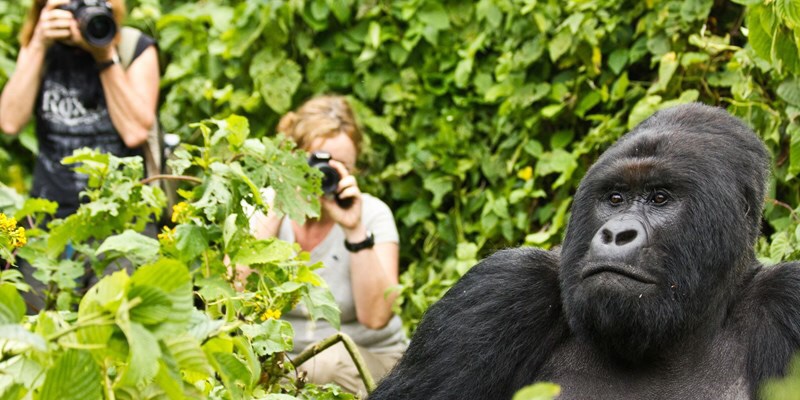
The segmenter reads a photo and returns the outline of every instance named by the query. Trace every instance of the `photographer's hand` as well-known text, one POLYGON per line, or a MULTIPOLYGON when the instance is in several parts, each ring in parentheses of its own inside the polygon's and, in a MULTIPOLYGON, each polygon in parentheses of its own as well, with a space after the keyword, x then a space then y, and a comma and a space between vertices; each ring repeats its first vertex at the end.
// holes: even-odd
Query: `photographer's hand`
POLYGON ((340 179, 337 190, 337 195, 339 199, 352 201, 352 204, 346 208, 342 208, 337 202, 335 198, 326 196, 321 199, 321 204, 323 211, 327 214, 338 224, 343 228, 348 239, 354 242, 363 241, 366 231, 361 223, 361 215, 362 201, 361 192, 355 178, 342 163, 336 160, 331 160, 330 164, 340 175, 340 179))
POLYGON ((68 40, 71 34, 69 27, 74 20, 71 12, 56 7, 67 4, 69 0, 49 0, 42 10, 29 42, 20 49, 17 59, 16 68, 3 89, 0 99, 0 130, 8 134, 17 134, 25 126, 32 116, 36 98, 39 92, 43 70, 45 57, 48 49, 57 40, 68 40))
POLYGON ((68 4, 70 0, 49 0, 42 10, 32 36, 29 45, 39 45, 48 48, 57 40, 66 40, 70 39, 72 35, 71 28, 75 23, 72 13, 57 7, 68 4))

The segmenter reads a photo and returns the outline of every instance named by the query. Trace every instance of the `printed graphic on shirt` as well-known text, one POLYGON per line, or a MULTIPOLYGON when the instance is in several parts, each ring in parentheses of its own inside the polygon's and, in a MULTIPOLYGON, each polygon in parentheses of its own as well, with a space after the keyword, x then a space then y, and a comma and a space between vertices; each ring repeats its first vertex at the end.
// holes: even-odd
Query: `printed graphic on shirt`
POLYGON ((42 100, 42 110, 41 118, 54 126, 61 126, 65 128, 71 128, 81 126, 95 126, 107 116, 107 108, 87 110, 86 106, 79 99, 80 91, 75 88, 67 88, 58 82, 51 80, 45 80, 43 83, 42 100))

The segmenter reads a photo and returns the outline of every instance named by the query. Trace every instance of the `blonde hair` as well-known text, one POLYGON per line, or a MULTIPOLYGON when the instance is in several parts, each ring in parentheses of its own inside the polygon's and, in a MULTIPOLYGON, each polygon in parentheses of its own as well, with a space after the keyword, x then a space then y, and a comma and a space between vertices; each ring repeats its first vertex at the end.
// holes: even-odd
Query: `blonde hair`
MULTIPOLYGON (((22 46, 27 46, 32 38, 36 26, 39 20, 42 10, 48 1, 49 0, 35 0, 29 11, 25 22, 21 30, 19 39, 22 46)), ((124 0, 106 0, 111 4, 113 16, 118 27, 121 27, 126 17, 126 6, 124 0)), ((121 29, 118 29, 115 37, 113 41, 115 45, 119 42, 121 29)))
POLYGON ((361 151, 362 134, 357 124, 350 106, 345 97, 337 95, 323 95, 312 98, 299 107, 296 111, 290 112, 283 116, 278 124, 277 130, 287 135, 302 149, 307 150, 311 143, 318 138, 330 138, 342 134, 347 135, 355 145, 357 154, 361 151))

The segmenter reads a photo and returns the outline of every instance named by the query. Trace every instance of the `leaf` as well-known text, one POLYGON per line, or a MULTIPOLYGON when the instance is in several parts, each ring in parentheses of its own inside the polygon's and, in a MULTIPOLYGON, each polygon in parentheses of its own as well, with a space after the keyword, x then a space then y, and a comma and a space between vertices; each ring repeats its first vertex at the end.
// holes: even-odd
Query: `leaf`
POLYGON ((800 106, 800 78, 796 77, 792 77, 783 81, 778 87, 776 91, 777 95, 782 99, 788 103, 795 106, 800 106))
POLYGON ((555 62, 564 54, 569 50, 572 44, 573 36, 568 29, 563 29, 554 36, 548 44, 548 49, 550 56, 551 61, 555 62))
POLYGON ((217 352, 212 354, 216 366, 215 368, 227 388, 237 388, 234 393, 234 398, 245 398, 237 393, 241 391, 241 386, 247 387, 252 380, 252 372, 247 367, 245 363, 234 354, 217 352))
POLYGON ((171 302, 163 290, 149 285, 137 285, 132 287, 128 296, 131 300, 137 298, 141 299, 141 303, 132 308, 129 312, 131 321, 137 322, 144 325, 152 325, 157 324, 169 318, 173 310, 171 308, 171 302))
POLYGON ((18 221, 27 216, 32 216, 41 213, 52 215, 57 211, 58 203, 49 200, 37 198, 26 198, 24 205, 15 213, 15 217, 18 221))
POLYGON ((176 247, 181 253, 181 258, 184 260, 191 260, 195 259, 205 251, 208 247, 208 242, 203 233, 203 228, 193 224, 181 224, 176 227, 175 242, 176 247))
POLYGON ((430 2, 423 2, 423 7, 418 12, 418 18, 424 25, 435 30, 442 30, 449 29, 450 27, 449 17, 447 11, 441 3, 437 2, 430 2))
POLYGON ((21 322, 25 314, 26 307, 23 299, 14 285, 10 283, 0 283, 0 325, 9 324, 13 324, 21 322))
POLYGON ((769 248, 769 256, 772 261, 776 262, 780 262, 787 256, 791 254, 793 249, 791 243, 788 233, 782 231, 778 232, 771 237, 771 244, 769 248))
POLYGON ((303 302, 307 309, 312 320, 323 319, 329 322, 336 330, 340 329, 340 311, 333 296, 328 288, 324 287, 310 287, 307 295, 303 296, 303 302))
POLYGON ((69 349, 57 360, 53 367, 48 370, 45 380, 38 398, 42 400, 99 400, 103 398, 102 391, 101 377, 99 368, 88 351, 69 349))
POLYGON ((267 264, 288 260, 294 256, 295 252, 293 245, 285 241, 274 239, 257 240, 246 247, 239 249, 236 254, 235 259, 236 264, 242 265, 267 264))
MULTIPOLYGON (((192 281, 187 267, 179 261, 164 258, 155 263, 143 266, 132 275, 130 282, 131 290, 128 296, 131 300, 135 294, 152 295, 157 292, 146 290, 139 291, 139 287, 153 286, 163 292, 169 300, 168 318, 156 326, 151 328, 152 332, 159 338, 165 337, 183 332, 188 325, 193 307, 192 281)), ((147 304, 155 305, 161 304, 160 293, 151 300, 143 301, 142 305, 147 304)), ((152 307, 145 317, 158 318, 160 310, 152 307)), ((138 313, 131 311, 131 319, 138 313)))
POLYGON ((243 325, 241 328, 243 335, 248 338, 251 344, 253 349, 258 356, 265 356, 280 352, 291 351, 293 347, 293 343, 294 331, 291 324, 286 321, 272 319, 268 319, 262 323, 250 325, 243 325))
POLYGON ((205 353, 200 346, 200 342, 193 336, 185 334, 167 338, 163 341, 177 363, 181 371, 188 372, 210 376, 213 371, 205 353))
POLYGON ((128 353, 126 365, 122 369, 120 381, 121 385, 137 386, 153 379, 158 372, 159 367, 158 363, 161 353, 156 337, 139 323, 133 322, 118 318, 117 323, 125 335, 128 346, 128 353))
POLYGON ((649 94, 656 93, 666 90, 672 77, 677 69, 678 63, 676 53, 672 52, 668 52, 661 56, 659 66, 658 80, 648 91, 649 94))
POLYGON ((621 49, 616 49, 609 55, 608 60, 608 65, 612 72, 616 75, 620 75, 627 64, 628 60, 628 51, 625 49, 619 48, 621 49))
POLYGON ((128 259, 135 265, 143 264, 155 260, 159 250, 159 241, 131 230, 126 230, 121 234, 108 237, 100 246, 97 250, 97 254, 109 252, 116 252, 128 259))
POLYGON ((637 125, 653 114, 657 110, 658 106, 661 102, 661 96, 646 96, 638 101, 634 106, 629 116, 627 125, 629 130, 633 129, 637 125))
POLYGON ((772 61, 771 51, 772 52, 773 21, 773 17, 770 10, 765 5, 755 5, 747 8, 746 23, 748 30, 748 42, 758 56, 765 60, 772 61))
POLYGON ((8 324, 4 325, 0 325, 0 348, 5 353, 15 353, 24 351, 32 348, 44 352, 47 348, 46 341, 39 335, 26 330, 22 325, 16 324, 8 324))
POLYGON ((265 103, 277 113, 281 114, 289 110, 292 104, 292 96, 299 86, 303 78, 302 71, 299 65, 294 61, 286 58, 284 53, 268 49, 258 53, 253 59, 251 66, 250 74, 253 78, 260 94, 265 103))
POLYGON ((561 392, 559 385, 551 383, 537 383, 532 385, 526 386, 515 393, 512 400, 552 400, 559 396, 561 392))
POLYGON ((800 173, 800 126, 796 122, 792 122, 786 127, 786 132, 790 139, 789 150, 789 167, 787 173, 787 180, 793 179, 795 177, 800 173))
POLYGON ((223 120, 213 120, 217 125, 219 129, 214 136, 218 135, 225 138, 231 146, 232 149, 237 149, 243 145, 250 133, 249 122, 246 118, 238 115, 232 115, 223 120))

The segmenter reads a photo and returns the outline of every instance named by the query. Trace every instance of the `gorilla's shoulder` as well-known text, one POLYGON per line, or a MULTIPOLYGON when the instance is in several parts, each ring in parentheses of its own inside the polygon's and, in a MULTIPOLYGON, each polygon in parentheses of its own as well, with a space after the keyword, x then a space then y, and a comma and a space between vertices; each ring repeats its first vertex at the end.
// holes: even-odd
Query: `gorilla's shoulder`
POLYGON ((760 307, 767 317, 773 317, 782 319, 791 315, 794 320, 800 320, 800 262, 788 262, 760 268, 755 274, 750 285, 748 296, 750 304, 760 307))
POLYGON ((773 266, 759 268, 751 281, 744 297, 739 320, 748 332, 748 371, 752 382, 760 382, 766 378, 784 375, 790 358, 800 343, 800 325, 796 322, 800 320, 800 262, 788 262, 773 266))
POLYGON ((463 277, 467 279, 483 278, 494 276, 502 277, 513 274, 517 279, 524 279, 529 278, 538 280, 542 278, 542 274, 557 277, 559 258, 559 254, 554 251, 547 251, 539 248, 527 247, 519 247, 500 250, 482 260, 463 277))
POLYGON ((538 331, 550 328, 562 318, 561 300, 558 273, 558 253, 532 248, 517 248, 500 250, 481 261, 464 275, 439 301, 429 308, 422 322, 449 323, 445 321, 453 321, 451 327, 467 328, 474 333, 476 325, 489 331, 508 333, 508 321, 515 321, 516 326, 526 326, 530 334, 535 337, 538 331))
POLYGON ((499 251, 484 259, 471 269, 437 302, 427 310, 401 361, 372 395, 370 399, 416 399, 420 398, 461 399, 463 393, 469 393, 471 398, 510 398, 516 388, 528 383, 556 345, 567 333, 567 325, 562 313, 558 280, 558 253, 530 248, 513 248, 499 251), (518 377, 521 371, 524 379, 518 377))

